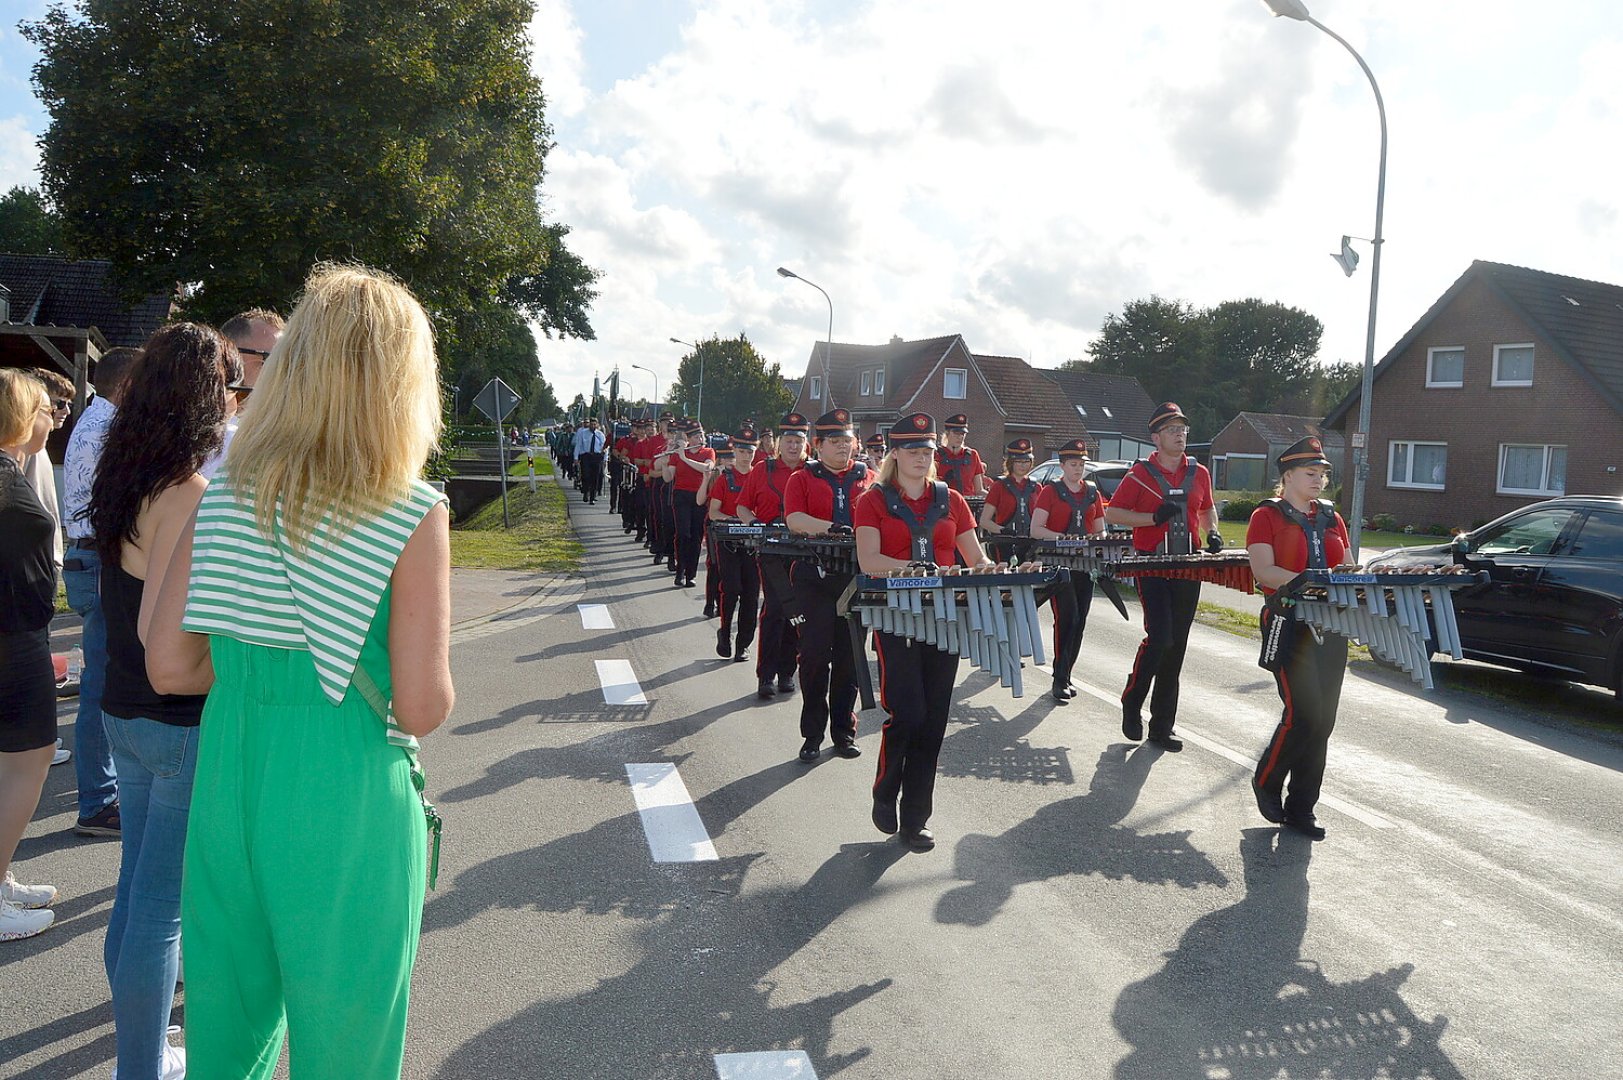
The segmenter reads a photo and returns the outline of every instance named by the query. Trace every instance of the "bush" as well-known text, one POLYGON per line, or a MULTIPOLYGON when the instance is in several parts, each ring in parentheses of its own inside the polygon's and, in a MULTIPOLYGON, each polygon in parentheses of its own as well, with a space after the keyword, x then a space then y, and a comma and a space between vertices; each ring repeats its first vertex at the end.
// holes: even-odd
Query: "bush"
POLYGON ((1243 497, 1230 500, 1224 504, 1220 513, 1220 519, 1224 521, 1237 522, 1249 521, 1250 517, 1262 500, 1261 498, 1243 497))
POLYGON ((1426 534, 1445 537, 1453 535, 1454 530, 1440 524, 1433 524, 1426 526, 1426 534))
POLYGON ((1372 519, 1372 524, 1375 530, 1389 532, 1397 530, 1397 520, 1394 515, 1387 513, 1373 515, 1372 519))

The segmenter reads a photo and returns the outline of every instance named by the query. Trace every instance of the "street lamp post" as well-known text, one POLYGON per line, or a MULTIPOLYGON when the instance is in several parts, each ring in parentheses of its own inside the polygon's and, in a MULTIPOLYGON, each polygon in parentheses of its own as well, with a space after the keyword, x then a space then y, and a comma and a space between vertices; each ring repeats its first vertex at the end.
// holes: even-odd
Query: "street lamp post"
POLYGON ((781 266, 776 271, 779 276, 799 280, 822 293, 828 304, 829 311, 828 332, 825 353, 823 360, 822 392, 822 412, 830 411, 831 389, 830 369, 832 350, 833 305, 828 293, 823 288, 793 272, 781 266))
POLYGON ((1351 558, 1356 561, 1360 546, 1365 495, 1369 471, 1369 440, 1377 307, 1383 235, 1384 199, 1388 140, 1387 123, 1382 96, 1372 71, 1356 50, 1343 38, 1311 16, 1302 0, 1264 0, 1276 16, 1283 16, 1309 23, 1339 43, 1352 55, 1367 78, 1373 90, 1380 123, 1380 146, 1374 230, 1371 242, 1373 247, 1365 354, 1362 375, 1358 426, 1353 435, 1354 466, 1350 529, 1351 558))
POLYGON ((695 410, 695 419, 702 423, 702 404, 704 384, 705 355, 697 344, 670 337, 669 341, 692 348, 700 360, 701 364, 697 394, 697 402, 695 410))
POLYGON ((651 411, 657 410, 662 403, 659 401, 658 388, 658 375, 651 370, 640 365, 630 364, 629 366, 635 369, 643 371, 651 376, 653 380, 654 390, 654 398, 650 405, 651 411))

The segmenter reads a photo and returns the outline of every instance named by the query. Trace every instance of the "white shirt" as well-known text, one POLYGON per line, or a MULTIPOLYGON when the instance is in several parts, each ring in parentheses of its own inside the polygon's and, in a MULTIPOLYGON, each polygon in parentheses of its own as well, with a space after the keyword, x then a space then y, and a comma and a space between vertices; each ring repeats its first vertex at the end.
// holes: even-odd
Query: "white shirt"
POLYGON ((200 468, 199 473, 207 480, 212 480, 225 461, 231 442, 238 428, 240 417, 239 412, 227 419, 224 426, 222 446, 218 453, 206 460, 200 468))
POLYGON ((580 428, 574 435, 574 452, 576 456, 583 454, 599 454, 603 452, 605 443, 603 433, 589 428, 580 428))
POLYGON ((110 424, 117 411, 115 406, 104 397, 96 396, 85 408, 76 422, 65 452, 63 475, 62 512, 69 541, 89 540, 93 534, 87 518, 78 516, 88 511, 94 478, 110 424))

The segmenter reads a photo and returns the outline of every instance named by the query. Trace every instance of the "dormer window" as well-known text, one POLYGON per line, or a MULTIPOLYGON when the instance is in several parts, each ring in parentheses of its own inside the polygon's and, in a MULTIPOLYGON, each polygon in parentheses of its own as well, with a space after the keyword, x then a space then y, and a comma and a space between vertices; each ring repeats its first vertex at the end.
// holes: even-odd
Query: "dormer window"
POLYGON ((875 396, 883 397, 885 388, 885 369, 881 367, 874 370, 873 375, 873 392, 875 396))
POLYGON ((869 370, 863 370, 860 376, 860 396, 870 396, 872 392, 872 372, 869 370))

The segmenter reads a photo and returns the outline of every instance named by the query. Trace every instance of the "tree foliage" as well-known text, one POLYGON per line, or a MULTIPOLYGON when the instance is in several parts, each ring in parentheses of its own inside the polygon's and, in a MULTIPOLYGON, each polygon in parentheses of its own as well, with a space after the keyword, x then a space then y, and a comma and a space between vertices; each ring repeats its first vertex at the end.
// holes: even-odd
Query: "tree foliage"
POLYGON ((745 417, 753 417, 765 424, 774 423, 794 402, 784 385, 778 363, 767 364, 744 333, 734 338, 713 337, 697 341, 697 347, 680 361, 676 383, 667 392, 667 398, 690 416, 699 410, 702 373, 702 420, 709 431, 732 432, 745 417))
POLYGON ((567 227, 544 221, 537 200, 549 138, 540 83, 530 72, 525 29, 534 8, 530 0, 426 0, 413 4, 349 4, 320 0, 77 0, 71 10, 58 4, 22 31, 42 50, 34 84, 52 119, 41 145, 44 188, 62 215, 70 246, 108 258, 132 295, 189 285, 186 315, 216 321, 253 305, 287 310, 311 265, 323 259, 354 260, 392 271, 417 291, 443 330, 462 313, 504 306, 528 315, 546 333, 591 338, 587 316, 596 275, 564 247, 567 227))
POLYGON ((447 383, 453 387, 452 402, 459 419, 467 418, 474 423, 489 422, 473 409, 472 400, 492 378, 500 377, 522 398, 507 423, 526 425, 558 417, 559 407, 555 394, 539 368, 536 340, 531 328, 515 310, 493 303, 476 309, 459 313, 441 339, 440 348, 447 383))
POLYGON ((66 255, 66 245, 60 220, 37 189, 15 186, 0 198, 0 252, 33 255, 66 255))
POLYGON ((1153 399, 1177 401, 1190 418, 1196 442, 1210 439, 1239 411, 1278 412, 1323 416, 1326 377, 1316 360, 1323 328, 1317 318, 1298 309, 1257 299, 1228 301, 1209 309, 1197 309, 1185 302, 1153 296, 1125 304, 1121 313, 1106 315, 1099 338, 1089 346, 1090 360, 1068 362, 1066 368, 1135 376, 1153 399))

